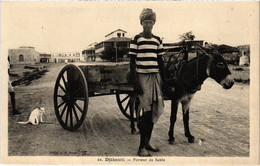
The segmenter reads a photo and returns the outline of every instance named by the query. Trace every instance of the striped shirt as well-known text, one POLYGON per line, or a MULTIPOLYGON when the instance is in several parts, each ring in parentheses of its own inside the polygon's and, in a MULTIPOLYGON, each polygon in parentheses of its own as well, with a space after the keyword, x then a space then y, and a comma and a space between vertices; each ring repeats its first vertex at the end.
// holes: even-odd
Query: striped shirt
POLYGON ((153 34, 151 38, 146 38, 142 37, 139 33, 139 35, 137 35, 131 40, 130 47, 129 56, 133 56, 136 57, 136 62, 137 70, 136 68, 137 73, 159 73, 158 56, 162 56, 164 53, 162 41, 160 38, 154 35, 153 34))

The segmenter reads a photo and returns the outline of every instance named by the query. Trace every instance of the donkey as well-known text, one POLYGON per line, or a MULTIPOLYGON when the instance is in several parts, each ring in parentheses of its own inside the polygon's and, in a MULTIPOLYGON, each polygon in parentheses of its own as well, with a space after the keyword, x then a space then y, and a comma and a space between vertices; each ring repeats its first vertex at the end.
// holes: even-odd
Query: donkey
MULTIPOLYGON (((191 143, 195 142, 195 139, 190 132, 189 125, 189 110, 192 98, 197 91, 201 89, 201 86, 205 80, 209 77, 213 79, 218 83, 225 89, 229 89, 234 85, 234 80, 232 79, 230 70, 229 70, 226 62, 222 56, 218 52, 214 50, 207 49, 203 47, 199 46, 200 50, 200 55, 193 59, 187 62, 182 64, 178 71, 178 75, 173 76, 173 73, 176 73, 174 65, 175 64, 168 60, 166 67, 166 78, 168 78, 166 81, 166 87, 164 93, 165 97, 171 100, 171 107, 170 126, 168 134, 169 136, 169 143, 173 144, 175 139, 174 136, 174 125, 176 121, 176 117, 179 103, 181 103, 182 107, 184 127, 185 136, 188 138, 188 142, 191 143)), ((137 111, 137 115, 141 111, 137 109, 132 109, 135 107, 131 107, 130 112, 137 111)), ((133 118, 132 117, 131 127, 133 122, 133 118)), ((131 100, 136 102, 136 99, 131 100)), ((132 129, 132 131, 136 129, 132 129)), ((136 97, 135 95, 132 96, 136 97)), ((133 115, 133 113, 130 114, 133 115)))

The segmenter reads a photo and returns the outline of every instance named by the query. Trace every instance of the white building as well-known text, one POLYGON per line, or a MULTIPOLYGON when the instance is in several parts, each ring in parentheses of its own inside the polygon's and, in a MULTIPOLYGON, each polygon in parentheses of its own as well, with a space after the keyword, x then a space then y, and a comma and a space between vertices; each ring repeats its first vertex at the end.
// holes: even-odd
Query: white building
POLYGON ((34 47, 28 46, 23 46, 16 49, 9 49, 8 51, 8 55, 10 59, 10 64, 32 64, 39 63, 40 61, 40 54, 36 51, 34 47))
POLYGON ((79 55, 82 55, 78 52, 61 52, 59 53, 54 53, 54 62, 58 63, 62 63, 67 61, 68 62, 79 62, 81 60, 81 56, 79 55))

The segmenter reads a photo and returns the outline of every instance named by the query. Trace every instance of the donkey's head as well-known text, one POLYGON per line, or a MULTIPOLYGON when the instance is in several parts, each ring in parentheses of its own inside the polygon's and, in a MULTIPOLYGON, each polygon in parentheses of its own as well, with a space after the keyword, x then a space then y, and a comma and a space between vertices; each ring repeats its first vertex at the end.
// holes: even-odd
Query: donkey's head
POLYGON ((207 66, 207 75, 212 78, 224 88, 226 89, 230 89, 233 86, 234 82, 233 78, 231 77, 231 73, 229 69, 225 60, 224 59, 217 51, 213 50, 205 50, 205 52, 210 58, 209 57, 209 62, 207 66))

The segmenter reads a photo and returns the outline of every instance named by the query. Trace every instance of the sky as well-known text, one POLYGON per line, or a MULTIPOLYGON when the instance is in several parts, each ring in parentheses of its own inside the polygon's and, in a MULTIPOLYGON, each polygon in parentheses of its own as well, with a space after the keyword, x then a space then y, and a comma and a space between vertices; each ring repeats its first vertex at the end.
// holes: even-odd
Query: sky
POLYGON ((132 37, 142 31, 140 23, 139 16, 143 8, 152 8, 156 13, 157 19, 153 29, 154 34, 163 38, 164 43, 179 41, 179 35, 191 30, 195 36, 195 40, 204 40, 210 43, 219 44, 225 44, 235 46, 249 44, 255 40, 256 30, 259 26, 259 2, 175 2, 163 1, 159 2, 152 1, 112 2, 114 1, 106 2, 66 2, 1 2, 1 37, 2 53, 6 53, 8 49, 18 48, 21 46, 30 46, 35 47, 36 51, 43 53, 68 52, 74 51, 79 52, 87 48, 89 44, 104 41, 104 36, 117 29, 121 29, 127 31, 126 37, 132 37))

